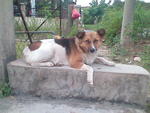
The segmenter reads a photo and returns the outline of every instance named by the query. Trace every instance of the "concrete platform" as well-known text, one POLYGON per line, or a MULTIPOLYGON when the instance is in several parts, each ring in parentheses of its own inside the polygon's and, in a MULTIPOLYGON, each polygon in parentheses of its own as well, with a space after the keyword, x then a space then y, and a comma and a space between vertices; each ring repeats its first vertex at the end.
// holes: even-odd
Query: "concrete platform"
POLYGON ((91 86, 87 84, 86 73, 86 72, 68 67, 32 67, 28 65, 22 60, 17 60, 8 64, 8 70, 9 78, 11 86, 13 89, 14 93, 19 94, 29 94, 35 96, 49 97, 60 98, 77 98, 89 100, 101 101, 105 101, 134 104, 144 105, 146 102, 147 96, 149 89, 150 75, 146 70, 141 67, 133 65, 130 65, 118 64, 114 67, 110 67, 102 65, 96 65, 98 64, 93 65, 94 70, 94 85, 92 88, 91 86))
POLYGON ((26 97, 22 96, 24 97, 9 97, 2 99, 0 99, 0 113, 146 113, 143 109, 134 106, 122 104, 112 104, 107 102, 101 103, 95 102, 91 102, 79 100, 73 99, 41 99, 33 97, 26 97))

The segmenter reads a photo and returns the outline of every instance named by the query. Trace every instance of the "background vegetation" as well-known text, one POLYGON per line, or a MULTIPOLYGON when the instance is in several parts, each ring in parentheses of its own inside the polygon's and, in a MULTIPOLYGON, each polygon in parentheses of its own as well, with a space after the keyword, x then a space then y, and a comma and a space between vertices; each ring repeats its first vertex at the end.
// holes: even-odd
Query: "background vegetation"
MULTIPOLYGON (((133 27, 132 38, 135 45, 134 45, 133 49, 130 54, 125 50, 120 48, 120 44, 119 43, 120 41, 121 29, 123 14, 123 9, 124 3, 119 1, 111 5, 109 3, 105 3, 105 0, 101 0, 99 3, 98 0, 94 0, 90 3, 90 7, 86 8, 84 8, 83 12, 84 16, 83 17, 84 29, 96 30, 102 28, 106 29, 106 31, 105 44, 109 47, 111 47, 112 54, 111 57, 114 61, 116 58, 118 62, 127 63, 131 62, 140 65, 149 70, 150 70, 150 51, 149 53, 150 47, 150 21, 149 16, 150 18, 150 13, 149 6, 150 8, 150 3, 146 3, 138 1, 137 0, 136 4, 133 27), (141 58, 143 60, 139 63, 140 62, 133 62, 133 57, 137 56, 141 58)), ((58 21, 60 21, 55 18, 55 15, 52 15, 51 12, 45 12, 46 17, 50 15, 52 16, 49 19, 39 30, 44 31, 52 31, 58 34, 59 32, 59 26, 58 21)), ((17 47, 17 56, 18 58, 22 57, 22 52, 23 48, 29 43, 24 43, 27 41, 22 42, 22 39, 27 39, 26 33, 25 35, 16 34, 17 38, 18 39, 19 39, 19 43, 17 40, 16 49, 17 47)), ((30 31, 31 31, 35 30, 44 19, 45 18, 37 18, 29 17, 31 18, 26 18, 27 23, 30 31)), ((20 18, 16 17, 15 20, 15 27, 16 31, 23 31, 24 27, 20 18)), ((75 36, 79 29, 75 26, 73 26, 71 32, 66 36, 69 37, 75 36)), ((47 38, 53 37, 49 34, 43 35, 45 34, 39 35, 40 34, 32 36, 34 37, 32 38, 39 41, 40 37, 47 38)), ((39 7, 43 7, 44 8, 41 8, 46 10, 52 8, 52 6, 48 6, 43 4, 47 4, 47 0, 43 1, 45 2, 39 2, 39 7)), ((66 4, 64 1, 64 5, 66 4)))
POLYGON ((0 83, 0 98, 7 96, 9 96, 11 93, 11 89, 8 83, 0 83))
MULTIPOLYGON (((106 39, 106 43, 109 45, 114 45, 120 41, 121 26, 122 22, 123 14, 123 7, 124 3, 121 3, 120 1, 120 3, 112 5, 112 6, 105 5, 105 6, 101 12, 104 12, 97 15, 95 16, 100 17, 101 17, 96 24, 93 24, 94 16, 91 16, 92 20, 91 18, 90 22, 88 17, 87 19, 85 15, 84 22, 86 27, 86 29, 91 29, 95 30, 100 28, 104 28, 107 30, 106 39), (88 20, 88 24, 87 22, 88 20)), ((149 3, 139 2, 139 0, 136 4, 136 8, 134 18, 134 30, 132 35, 135 42, 139 41, 140 40, 146 39, 150 39, 150 18, 149 20, 150 15, 150 11, 149 9, 150 5, 149 3)), ((95 11, 94 9, 93 11, 91 7, 84 10, 85 14, 86 15, 90 15, 92 14, 89 12, 88 13, 86 12, 92 10, 91 12, 95 13, 95 11)), ((101 6, 101 4, 98 5, 101 6)), ((101 8, 98 9, 101 10, 101 8)), ((103 4, 102 5, 103 7, 103 4)))
MULTIPOLYGON (((101 4, 100 2, 98 5, 92 6, 84 10, 84 19, 85 28, 87 29, 96 30, 100 28, 105 28, 107 32, 106 31, 105 44, 109 47, 110 47, 111 52, 111 56, 110 57, 116 62, 130 64, 134 64, 142 66, 150 72, 150 9, 150 3, 146 3, 139 1, 137 1, 134 15, 133 30, 133 32, 131 34, 134 45, 130 53, 126 51, 127 50, 121 48, 120 44, 121 28, 123 16, 123 9, 124 3, 119 2, 112 5, 106 4, 105 7, 101 7, 106 3, 101 4), (134 61, 134 58, 137 57, 141 59, 141 61, 134 61), (98 19, 97 21, 95 17, 99 18, 98 19), (97 13, 98 10, 101 13, 97 13), (91 16, 89 18, 89 15, 93 15, 91 16)), ((149 113, 150 113, 150 104, 148 104, 146 108, 146 112, 149 113)), ((97 0, 92 0, 95 1, 97 0)))
MULTIPOLYGON (((85 28, 88 29, 96 30, 100 28, 102 28, 106 29, 106 31, 105 44, 110 47, 111 47, 112 55, 112 59, 116 60, 116 58, 118 62, 127 63, 137 64, 142 66, 148 70, 150 71, 150 21, 149 16, 150 18, 150 12, 149 7, 150 9, 150 3, 146 3, 138 1, 137 0, 135 11, 133 27, 133 32, 130 34, 134 43, 134 46, 130 54, 125 50, 120 48, 120 42, 121 28, 123 16, 123 9, 124 3, 120 2, 116 3, 112 5, 109 5, 104 3, 100 3, 98 5, 94 6, 93 5, 90 7, 84 10, 84 14, 87 15, 91 15, 91 11, 93 14, 97 14, 93 7, 99 8, 96 11, 101 10, 99 15, 94 15, 97 16, 99 18, 97 22, 98 23, 93 24, 94 22, 95 17, 93 16, 90 17, 93 19, 88 18, 84 18, 85 28), (133 60, 135 56, 137 56, 141 58, 143 60, 140 62, 133 62, 133 60), (104 6, 104 5, 105 4, 105 6, 106 7, 101 7, 101 5, 104 6)), ((96 0, 92 0, 94 1, 96 0)))

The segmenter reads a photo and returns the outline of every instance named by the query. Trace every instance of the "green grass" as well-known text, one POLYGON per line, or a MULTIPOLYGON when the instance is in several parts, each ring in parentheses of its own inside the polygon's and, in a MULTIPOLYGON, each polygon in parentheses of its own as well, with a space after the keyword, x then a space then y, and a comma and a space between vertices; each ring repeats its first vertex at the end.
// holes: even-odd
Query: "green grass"
POLYGON ((150 104, 147 104, 146 107, 145 111, 147 112, 145 113, 150 113, 150 104))
POLYGON ((71 37, 76 36, 77 32, 78 34, 78 30, 77 26, 72 26, 71 31, 68 33, 67 37, 71 37))
MULTIPOLYGON (((59 33, 59 20, 51 18, 49 19, 37 30, 42 31, 52 31, 56 33, 59 33)), ((26 20, 27 26, 29 30, 30 31, 34 31, 38 26, 39 28, 39 26, 45 19, 46 18, 41 18, 27 17, 26 20)), ((22 21, 20 17, 15 17, 15 30, 18 31, 25 31, 25 28, 22 21)))
MULTIPOLYGON (((28 39, 26 34, 16 34, 16 40, 17 38, 16 45, 17 58, 22 58, 22 54, 23 50, 25 47, 26 46, 30 43, 26 41, 28 40, 26 39, 28 39)), ((57 33, 55 34, 59 34, 59 23, 58 21, 60 20, 53 18, 51 18, 47 20, 38 31, 51 31, 57 33)), ((34 31, 45 19, 46 18, 41 18, 27 17, 26 20, 29 31, 34 31)), ((25 31, 25 29, 22 21, 20 17, 15 17, 15 31, 25 31)), ((32 36, 32 40, 34 41, 48 38, 50 38, 53 36, 49 33, 45 34, 41 33, 42 34, 35 34, 32 36)))
POLYGON ((25 45, 26 47, 28 43, 26 42, 16 42, 16 50, 17 58, 22 58, 23 57, 22 54, 23 50, 25 47, 25 45))
POLYGON ((97 30, 100 28, 98 24, 88 24, 90 25, 85 25, 85 29, 92 30, 96 31, 97 30))
POLYGON ((0 98, 8 96, 12 95, 11 94, 11 89, 8 83, 0 83, 0 98))
POLYGON ((144 50, 140 55, 142 59, 142 66, 150 72, 150 46, 146 45, 148 46, 144 46, 144 50))

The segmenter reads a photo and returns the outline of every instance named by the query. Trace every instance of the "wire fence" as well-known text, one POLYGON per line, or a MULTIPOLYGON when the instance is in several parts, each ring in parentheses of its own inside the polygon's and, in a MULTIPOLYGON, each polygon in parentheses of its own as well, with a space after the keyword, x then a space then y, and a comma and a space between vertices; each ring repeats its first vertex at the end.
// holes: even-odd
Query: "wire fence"
POLYGON ((22 52, 25 47, 26 46, 30 44, 30 36, 33 41, 33 42, 39 40, 43 39, 47 39, 52 38, 54 34, 59 34, 60 32, 60 18, 59 11, 61 11, 60 6, 61 1, 56 1, 53 3, 51 3, 51 0, 49 1, 40 1, 36 3, 36 6, 34 10, 36 12, 33 16, 33 14, 30 2, 28 2, 20 3, 24 1, 22 0, 16 0, 14 3, 15 26, 16 38, 16 48, 17 58, 21 58, 22 56, 22 52))
MULTIPOLYGON (((45 39, 53 38, 53 37, 54 32, 55 34, 59 34, 59 19, 57 18, 53 19, 49 19, 40 27, 38 31, 35 31, 35 30, 40 24, 41 23, 45 20, 45 18, 29 17, 24 18, 26 19, 27 25, 30 32, 30 35, 32 35, 32 40, 35 41, 45 39)), ((22 56, 22 52, 24 47, 28 45, 30 43, 26 32, 24 29, 25 29, 21 18, 19 17, 15 17, 15 26, 16 36, 15 34, 16 38, 16 46, 17 58, 21 58, 22 56)))
POLYGON ((70 33, 71 28, 72 27, 68 28, 68 24, 70 27, 72 22, 71 19, 68 19, 70 12, 68 11, 69 5, 73 3, 73 0, 66 0, 64 1, 60 0, 56 0, 36 1, 36 6, 35 4, 34 9, 29 1, 25 0, 13 0, 15 1, 14 4, 15 22, 16 40, 16 44, 17 58, 21 58, 22 56, 22 51, 24 47, 31 43, 37 40, 52 38, 53 38, 53 35, 57 35, 59 34, 61 36, 68 35, 66 34, 70 33), (20 3, 24 1, 27 1, 24 3, 20 3), (69 22, 65 20, 70 20, 69 22))

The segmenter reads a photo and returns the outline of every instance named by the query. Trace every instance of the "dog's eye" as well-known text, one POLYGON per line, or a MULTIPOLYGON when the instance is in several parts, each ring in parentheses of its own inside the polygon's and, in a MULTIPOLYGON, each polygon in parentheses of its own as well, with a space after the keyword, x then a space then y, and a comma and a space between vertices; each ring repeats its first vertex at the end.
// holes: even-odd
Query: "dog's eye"
POLYGON ((85 40, 86 43, 90 44, 92 42, 89 40, 85 40))
POLYGON ((99 40, 94 40, 94 43, 97 43, 98 41, 99 40))

